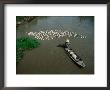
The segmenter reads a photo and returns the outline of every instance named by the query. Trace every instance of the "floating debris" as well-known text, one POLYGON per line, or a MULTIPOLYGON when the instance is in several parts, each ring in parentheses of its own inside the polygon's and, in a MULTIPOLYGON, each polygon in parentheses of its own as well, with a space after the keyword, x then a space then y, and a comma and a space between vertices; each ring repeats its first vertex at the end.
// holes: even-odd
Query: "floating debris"
POLYGON ((64 36, 68 37, 81 38, 86 38, 86 36, 78 34, 75 32, 66 31, 58 30, 46 30, 46 31, 32 32, 26 32, 26 34, 30 35, 28 36, 33 36, 37 39, 44 40, 51 40, 55 38, 66 37, 64 36))

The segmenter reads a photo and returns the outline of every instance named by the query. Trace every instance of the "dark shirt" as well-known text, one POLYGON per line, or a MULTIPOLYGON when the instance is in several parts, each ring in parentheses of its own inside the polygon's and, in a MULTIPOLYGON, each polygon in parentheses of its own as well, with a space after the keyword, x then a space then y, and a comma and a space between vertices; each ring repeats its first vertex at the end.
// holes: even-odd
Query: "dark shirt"
POLYGON ((65 48, 70 48, 70 43, 66 42, 65 44, 65 48))

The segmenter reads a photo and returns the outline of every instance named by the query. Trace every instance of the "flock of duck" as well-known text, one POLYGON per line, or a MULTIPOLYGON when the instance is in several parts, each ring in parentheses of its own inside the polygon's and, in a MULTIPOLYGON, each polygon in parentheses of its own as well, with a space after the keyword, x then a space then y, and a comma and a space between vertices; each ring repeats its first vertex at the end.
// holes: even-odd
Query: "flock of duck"
POLYGON ((36 39, 45 40, 49 40, 57 38, 59 38, 67 36, 68 37, 80 38, 84 39, 82 38, 86 38, 86 36, 79 34, 78 34, 75 32, 68 31, 56 30, 46 30, 44 31, 34 32, 30 32, 26 33, 30 36, 34 36, 36 39))

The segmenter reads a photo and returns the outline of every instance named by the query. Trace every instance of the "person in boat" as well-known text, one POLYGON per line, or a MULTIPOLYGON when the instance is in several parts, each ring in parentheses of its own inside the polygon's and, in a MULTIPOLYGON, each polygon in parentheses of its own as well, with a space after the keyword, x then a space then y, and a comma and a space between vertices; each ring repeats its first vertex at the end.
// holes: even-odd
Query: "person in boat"
POLYGON ((68 38, 65 43, 65 48, 69 48, 70 50, 70 42, 68 38))
POLYGON ((74 52, 70 51, 70 55, 76 60, 77 58, 76 54, 74 52))
POLYGON ((70 55, 77 61, 82 61, 81 58, 78 57, 74 52, 70 51, 70 55))

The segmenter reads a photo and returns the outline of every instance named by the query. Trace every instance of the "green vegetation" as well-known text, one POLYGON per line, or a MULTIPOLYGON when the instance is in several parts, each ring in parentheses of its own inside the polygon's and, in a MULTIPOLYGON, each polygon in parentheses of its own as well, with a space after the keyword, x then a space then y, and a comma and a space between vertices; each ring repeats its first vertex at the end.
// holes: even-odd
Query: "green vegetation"
POLYGON ((35 17, 36 19, 36 16, 16 16, 16 27, 17 27, 22 24, 25 23, 29 22, 27 23, 31 22, 35 17))
POLYGON ((18 62, 23 58, 24 52, 24 51, 34 49, 32 48, 37 48, 39 45, 40 47, 40 45, 39 41, 33 38, 29 37, 20 37, 22 38, 17 38, 16 41, 16 63, 20 63, 18 62))
POLYGON ((16 21, 22 21, 25 17, 26 16, 16 16, 16 21))
POLYGON ((37 16, 16 16, 16 22, 24 22, 22 21, 26 22, 24 21, 29 22, 35 18, 37 16))

